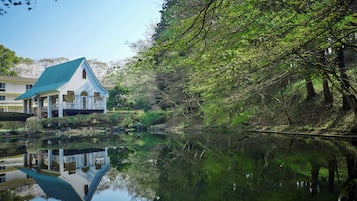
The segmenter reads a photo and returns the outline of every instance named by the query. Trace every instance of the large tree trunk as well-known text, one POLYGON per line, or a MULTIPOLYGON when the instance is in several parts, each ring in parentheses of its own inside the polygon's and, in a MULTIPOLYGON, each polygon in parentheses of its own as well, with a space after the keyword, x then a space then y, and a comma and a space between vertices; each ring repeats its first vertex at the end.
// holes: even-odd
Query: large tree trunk
POLYGON ((335 175, 336 170, 337 172, 337 162, 336 158, 333 159, 328 162, 328 167, 329 177, 328 181, 329 185, 329 192, 333 193, 334 191, 335 175))
MULTIPOLYGON (((329 106, 332 107, 333 103, 333 95, 330 90, 328 82, 328 78, 326 74, 324 74, 323 77, 323 91, 325 103, 329 106)), ((321 51, 320 54, 320 60, 321 64, 325 66, 327 65, 325 57, 325 51, 321 51)))
POLYGON ((285 100, 285 96, 282 88, 280 92, 281 94, 281 98, 282 102, 283 112, 285 115, 290 126, 291 125, 293 124, 293 122, 287 110, 285 100))
POLYGON ((354 155, 350 154, 348 154, 347 156, 346 154, 346 159, 347 169, 348 177, 353 178, 357 175, 355 175, 356 172, 353 170, 357 169, 356 164, 357 166, 356 161, 356 157, 354 155))
POLYGON ((330 107, 332 107, 333 103, 333 95, 330 90, 328 82, 328 81, 324 76, 323 81, 323 88, 324 100, 326 104, 330 107))
POLYGON ((336 61, 338 65, 341 79, 341 87, 343 91, 343 98, 342 96, 343 102, 342 109, 347 111, 348 110, 353 109, 356 115, 357 111, 357 100, 355 96, 351 93, 351 86, 347 75, 347 71, 344 60, 344 49, 342 45, 341 47, 337 48, 337 56, 336 61))
POLYGON ((351 154, 347 154, 349 155, 346 155, 346 161, 348 174, 348 178, 346 182, 344 183, 342 192, 344 192, 344 193, 341 200, 353 201, 357 199, 357 195, 355 194, 357 186, 356 185, 355 180, 357 177, 357 161, 355 156, 351 154))
POLYGON ((313 98, 313 96, 314 98, 316 94, 314 88, 311 78, 310 74, 309 76, 308 74, 305 79, 306 81, 306 87, 307 97, 306 97, 308 100, 313 98))
POLYGON ((311 175, 311 191, 313 195, 317 194, 318 192, 318 178, 320 167, 320 166, 316 164, 312 164, 311 175))

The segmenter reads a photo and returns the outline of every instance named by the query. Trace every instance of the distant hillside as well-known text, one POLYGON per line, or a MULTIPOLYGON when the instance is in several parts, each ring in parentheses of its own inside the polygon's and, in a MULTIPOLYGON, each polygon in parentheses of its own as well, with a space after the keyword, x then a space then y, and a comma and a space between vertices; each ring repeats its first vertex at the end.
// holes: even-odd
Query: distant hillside
POLYGON ((34 60, 27 58, 26 59, 22 59, 20 63, 15 67, 16 73, 17 71, 18 76, 25 77, 27 77, 38 78, 45 69, 47 67, 66 62, 70 60, 67 58, 46 58, 38 60, 34 60))

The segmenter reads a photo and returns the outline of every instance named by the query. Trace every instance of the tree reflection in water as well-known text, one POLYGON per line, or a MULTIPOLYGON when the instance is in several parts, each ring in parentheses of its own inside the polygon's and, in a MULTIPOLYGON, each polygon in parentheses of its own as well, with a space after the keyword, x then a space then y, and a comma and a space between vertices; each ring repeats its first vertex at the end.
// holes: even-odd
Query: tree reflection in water
POLYGON ((350 142, 331 139, 327 140, 307 138, 292 138, 281 136, 222 134, 215 134, 185 135, 171 135, 161 142, 154 144, 146 143, 156 137, 153 135, 147 135, 138 140, 140 145, 128 147, 133 151, 125 159, 130 165, 123 170, 127 177, 127 185, 129 191, 137 196, 153 200, 208 200, 275 200, 355 200, 356 156, 356 149, 350 142))
MULTIPOLYGON (((39 142, 41 148, 47 156, 47 164, 44 157, 36 158, 37 162, 28 165, 33 167, 40 166, 52 171, 67 171, 89 173, 97 168, 95 161, 99 163, 106 160, 99 159, 108 157, 111 169, 103 176, 91 201, 102 200, 110 194, 109 200, 140 200, 201 201, 231 200, 248 201, 283 201, 312 200, 323 201, 327 200, 344 201, 356 200, 357 150, 352 141, 348 141, 333 139, 290 137, 279 135, 244 134, 226 133, 214 134, 210 133, 200 134, 170 134, 164 135, 143 133, 132 135, 115 135, 75 140, 71 137, 71 142, 59 143, 54 142, 49 146, 39 142), (54 159, 62 153, 66 156, 77 156, 73 162, 66 158, 67 166, 61 166, 54 162, 49 167, 48 158, 52 153, 54 159), (66 147, 82 147, 74 151, 68 152, 66 147), (102 157, 91 153, 104 153, 102 157), (83 161, 79 163, 77 159, 83 156, 83 161), (78 164, 83 164, 83 168, 77 169, 78 164), (53 152, 48 150, 60 150, 53 152), (106 152, 97 152, 102 150, 106 152)), ((20 200, 8 191, 0 191, 0 197, 9 200, 20 200)), ((39 151, 28 146, 26 152, 39 153, 39 151)))

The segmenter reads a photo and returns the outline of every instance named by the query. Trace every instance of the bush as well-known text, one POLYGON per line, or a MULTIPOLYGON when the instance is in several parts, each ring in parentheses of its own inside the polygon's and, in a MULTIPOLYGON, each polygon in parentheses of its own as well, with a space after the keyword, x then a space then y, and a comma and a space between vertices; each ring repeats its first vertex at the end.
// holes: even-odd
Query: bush
POLYGON ((141 124, 145 126, 149 126, 157 124, 164 123, 166 119, 166 113, 159 111, 154 111, 152 112, 145 112, 144 117, 143 115, 140 119, 141 124))
POLYGON ((90 115, 73 115, 75 116, 56 117, 44 119, 42 119, 42 123, 44 127, 59 128, 68 127, 77 127, 86 126, 90 125, 93 121, 94 120, 94 116, 90 115))
POLYGON ((11 133, 14 133, 14 135, 19 128, 23 128, 25 125, 25 123, 21 121, 4 121, 0 122, 0 128, 7 129, 11 131, 11 133))
POLYGON ((231 122, 231 126, 237 126, 242 124, 248 121, 251 114, 250 115, 250 111, 243 111, 245 112, 238 113, 234 115, 231 122))
POLYGON ((94 115, 93 113, 93 117, 96 121, 96 123, 109 123, 111 122, 111 118, 110 120, 109 115, 102 113, 95 113, 94 115))
POLYGON ((42 123, 40 118, 36 117, 30 117, 26 119, 26 127, 32 132, 38 132, 42 131, 42 123))
POLYGON ((135 123, 134 119, 129 116, 126 116, 119 124, 119 126, 124 127, 133 127, 131 126, 135 125, 135 123))

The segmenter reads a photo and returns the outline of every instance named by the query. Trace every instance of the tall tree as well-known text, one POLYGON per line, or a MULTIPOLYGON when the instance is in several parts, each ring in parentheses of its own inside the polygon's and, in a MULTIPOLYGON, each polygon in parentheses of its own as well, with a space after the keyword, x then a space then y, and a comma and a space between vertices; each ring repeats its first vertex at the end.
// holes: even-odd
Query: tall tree
POLYGON ((344 50, 343 46, 341 46, 337 48, 337 53, 336 62, 339 68, 340 77, 341 81, 340 80, 343 95, 342 100, 343 104, 342 108, 345 110, 349 110, 353 108, 357 114, 357 100, 355 96, 352 91, 351 86, 347 73, 346 64, 345 66, 344 50))
POLYGON ((129 92, 129 90, 122 86, 118 85, 109 91, 109 96, 107 104, 109 109, 122 109, 128 107, 128 102, 126 97, 129 92))
MULTIPOLYGON (((329 84, 329 75, 325 72, 322 73, 323 85, 323 91, 325 103, 330 106, 332 106, 333 102, 333 95, 330 89, 329 84)), ((325 51, 320 51, 319 55, 320 57, 320 62, 324 67, 328 66, 328 63, 325 55, 325 51)))
POLYGON ((15 66, 20 60, 20 58, 16 56, 15 52, 9 49, 2 45, 0 45, 0 75, 12 76, 16 76, 16 71, 13 69, 15 66))
MULTIPOLYGON (((306 74, 312 77, 307 80, 310 97, 315 93, 312 89, 312 79, 324 77, 331 83, 341 81, 337 66, 332 62, 332 57, 325 63, 319 60, 319 53, 342 43, 352 44, 345 39, 349 33, 353 33, 357 30, 354 24, 355 17, 351 8, 353 0, 338 0, 304 1, 293 0, 273 2, 269 1, 243 1, 213 0, 203 1, 188 0, 182 1, 166 0, 162 15, 162 20, 154 37, 154 44, 143 61, 157 71, 164 71, 174 73, 183 72, 185 79, 171 80, 179 87, 179 81, 184 80, 184 89, 187 94, 195 94, 199 99, 198 104, 205 117, 214 121, 218 116, 226 122, 241 118, 240 114, 245 114, 245 103, 252 101, 258 92, 263 92, 270 89, 282 81, 291 78, 303 80, 306 74), (294 62, 298 65, 289 65, 294 62)), ((353 88, 347 93, 356 93, 353 88)), ((340 88, 341 92, 346 92, 346 88, 340 88)), ((185 99, 190 97, 181 96, 185 99)))

